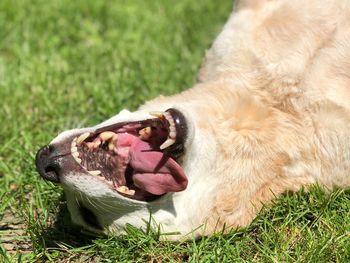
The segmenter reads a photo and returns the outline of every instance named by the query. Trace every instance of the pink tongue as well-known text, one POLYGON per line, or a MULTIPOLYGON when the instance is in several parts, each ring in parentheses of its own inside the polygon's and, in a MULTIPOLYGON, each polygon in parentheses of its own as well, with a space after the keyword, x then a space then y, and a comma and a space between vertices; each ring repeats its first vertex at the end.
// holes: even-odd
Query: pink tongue
MULTIPOLYGON (((188 181, 180 165, 179 165, 172 159, 164 156, 162 152, 152 150, 149 144, 132 135, 132 141, 129 153, 130 163, 131 166, 134 170, 133 179, 134 183, 137 187, 155 195, 160 195, 169 192, 176 192, 184 190, 187 186, 188 181)), ((126 139, 129 141, 130 137, 126 139)))

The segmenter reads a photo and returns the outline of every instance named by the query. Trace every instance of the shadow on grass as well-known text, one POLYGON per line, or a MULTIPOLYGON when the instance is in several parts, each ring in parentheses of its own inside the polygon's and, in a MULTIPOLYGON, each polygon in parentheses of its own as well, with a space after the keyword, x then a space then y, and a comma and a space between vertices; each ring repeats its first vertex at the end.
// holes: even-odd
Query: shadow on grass
POLYGON ((94 239, 101 237, 93 233, 87 231, 80 227, 76 225, 71 221, 70 214, 67 207, 65 196, 66 195, 62 194, 57 202, 57 208, 55 208, 55 214, 51 217, 53 217, 52 222, 49 223, 47 227, 42 227, 40 233, 38 233, 41 237, 36 239, 39 243, 38 246, 52 249, 62 249, 62 245, 71 249, 80 247, 90 245, 92 244, 94 239))
MULTIPOLYGON (((332 225, 334 229, 331 234, 328 228, 330 218, 327 218, 327 210, 339 211, 347 197, 348 192, 341 190, 337 190, 331 193, 326 193, 318 187, 314 187, 307 191, 302 190, 296 193, 287 193, 276 199, 268 205, 264 206, 259 214, 248 227, 233 229, 227 233, 219 232, 210 236, 204 236, 197 239, 180 242, 159 242, 159 234, 157 230, 151 230, 146 233, 130 225, 126 225, 127 236, 106 238, 86 232, 72 223, 66 205, 64 195, 59 197, 53 223, 42 229, 41 239, 37 245, 39 250, 44 248, 52 250, 67 251, 67 249, 75 249, 75 254, 78 250, 89 256, 93 255, 105 257, 118 261, 129 260, 150 261, 161 262, 167 259, 182 262, 202 258, 213 258, 212 251, 219 251, 217 255, 218 261, 223 261, 229 253, 233 253, 232 258, 236 256, 249 261, 257 255, 262 259, 269 256, 275 249, 282 250, 294 259, 298 258, 300 251, 314 239, 320 239, 327 233, 341 237, 344 229, 332 225), (287 248, 282 247, 286 244, 291 246, 287 248)), ((317 244, 312 242, 313 248, 319 250, 326 259, 332 261, 327 255, 332 253, 333 244, 323 243, 317 244)), ((334 241, 336 246, 344 247, 340 241, 334 241)), ((305 256, 311 258, 313 254, 306 251, 305 256)), ((285 255, 279 253, 279 258, 285 255)), ((345 257, 339 253, 340 258, 345 257)), ((324 242, 329 238, 324 237, 324 242)))
MULTIPOLYGON (((196 238, 196 242, 200 243, 207 239, 214 239, 218 236, 223 237, 231 237, 231 239, 238 240, 244 236, 249 234, 253 236, 258 236, 258 234, 261 230, 261 226, 266 224, 266 221, 270 223, 273 222, 280 221, 284 222, 288 211, 284 211, 285 205, 279 204, 287 201, 289 196, 294 196, 293 203, 287 202, 293 207, 292 211, 300 213, 298 221, 307 221, 306 224, 312 226, 319 217, 307 208, 299 204, 303 203, 298 199, 308 199, 309 195, 302 190, 298 193, 286 193, 272 202, 268 205, 263 207, 260 213, 247 228, 237 228, 227 232, 223 231, 216 234, 210 237, 205 236, 196 238)), ((107 236, 105 236, 96 234, 88 231, 81 227, 74 224, 71 220, 70 215, 66 203, 65 195, 62 193, 57 203, 57 207, 53 216, 54 220, 45 228, 41 228, 41 246, 53 249, 56 248, 60 248, 60 244, 64 244, 70 248, 76 248, 91 245, 95 239, 107 236)), ((149 235, 155 240, 159 240, 159 234, 156 230, 150 231, 153 233, 138 233, 142 230, 130 226, 126 227, 126 232, 134 236, 149 235)))

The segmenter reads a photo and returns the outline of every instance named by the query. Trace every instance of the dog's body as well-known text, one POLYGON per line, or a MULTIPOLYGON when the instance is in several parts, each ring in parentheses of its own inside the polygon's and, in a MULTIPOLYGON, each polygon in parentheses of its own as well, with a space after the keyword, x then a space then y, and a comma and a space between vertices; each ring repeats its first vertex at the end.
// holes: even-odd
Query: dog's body
POLYGON ((344 0, 333 1, 321 0, 302 1, 272 0, 248 1, 238 2, 231 17, 207 54, 199 75, 199 82, 191 89, 170 97, 160 97, 143 105, 136 113, 125 111, 96 127, 68 131, 58 136, 51 144, 59 148, 75 137, 87 131, 91 132, 110 124, 149 118, 149 111, 164 111, 170 108, 177 108, 185 116, 188 128, 183 154, 180 163, 188 179, 187 188, 182 191, 169 193, 151 202, 142 202, 123 197, 102 181, 86 173, 63 168, 59 178, 67 194, 68 206, 74 222, 96 231, 95 223, 106 231, 120 234, 127 223, 144 228, 152 215, 152 222, 160 224, 163 232, 179 232, 179 235, 166 238, 179 238, 191 232, 195 235, 209 234, 226 228, 249 225, 263 204, 286 191, 298 191, 301 187, 317 183, 327 188, 350 186, 350 1, 344 0))

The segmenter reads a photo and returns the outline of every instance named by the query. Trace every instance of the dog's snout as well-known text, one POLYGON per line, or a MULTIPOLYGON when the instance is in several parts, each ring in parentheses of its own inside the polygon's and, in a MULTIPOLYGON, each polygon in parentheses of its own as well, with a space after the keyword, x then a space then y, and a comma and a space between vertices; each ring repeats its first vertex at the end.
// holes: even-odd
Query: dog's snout
POLYGON ((59 175, 60 167, 60 166, 56 157, 55 159, 55 153, 54 155, 55 150, 53 146, 52 145, 48 145, 43 147, 37 152, 35 161, 37 170, 39 172, 40 176, 47 180, 57 183, 60 181, 59 175))

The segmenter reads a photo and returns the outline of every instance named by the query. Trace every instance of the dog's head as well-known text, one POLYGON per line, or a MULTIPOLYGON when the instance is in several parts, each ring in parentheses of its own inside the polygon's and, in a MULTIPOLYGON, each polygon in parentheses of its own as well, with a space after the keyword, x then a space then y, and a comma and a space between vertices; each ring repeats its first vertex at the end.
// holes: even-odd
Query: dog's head
POLYGON ((170 108, 164 111, 152 112, 142 110, 133 113, 124 110, 114 117, 94 127, 66 131, 60 134, 48 145, 39 150, 36 157, 36 165, 39 173, 44 179, 61 184, 65 191, 72 220, 76 223, 94 231, 121 233, 127 223, 140 227, 146 227, 152 217, 152 222, 160 224, 165 232, 172 231, 179 231, 186 233, 196 226, 198 214, 198 199, 202 198, 204 193, 199 194, 201 180, 209 181, 204 177, 200 178, 211 166, 210 160, 204 164, 195 160, 198 156, 192 152, 211 152, 202 145, 193 143, 195 133, 192 119, 186 116, 186 110, 170 108), (193 145, 199 145, 196 149, 193 145))
POLYGON ((202 235, 249 224, 263 203, 268 201, 287 190, 297 190, 302 185, 312 182, 312 178, 302 177, 304 169, 295 169, 295 163, 299 163, 303 152, 309 151, 307 142, 297 133, 301 128, 292 116, 281 112, 270 106, 264 96, 257 96, 244 89, 233 89, 230 82, 215 82, 199 85, 173 97, 159 98, 144 105, 139 111, 133 112, 124 111, 112 118, 92 128, 78 129, 64 132, 39 151, 36 158, 37 169, 42 177, 48 180, 60 183, 64 188, 73 221, 94 231, 121 233, 127 223, 146 229, 149 223, 160 225, 162 233, 181 232, 179 236, 164 236, 168 239, 176 239, 190 233, 188 237, 202 235), (162 112, 151 112, 159 108, 162 112))

